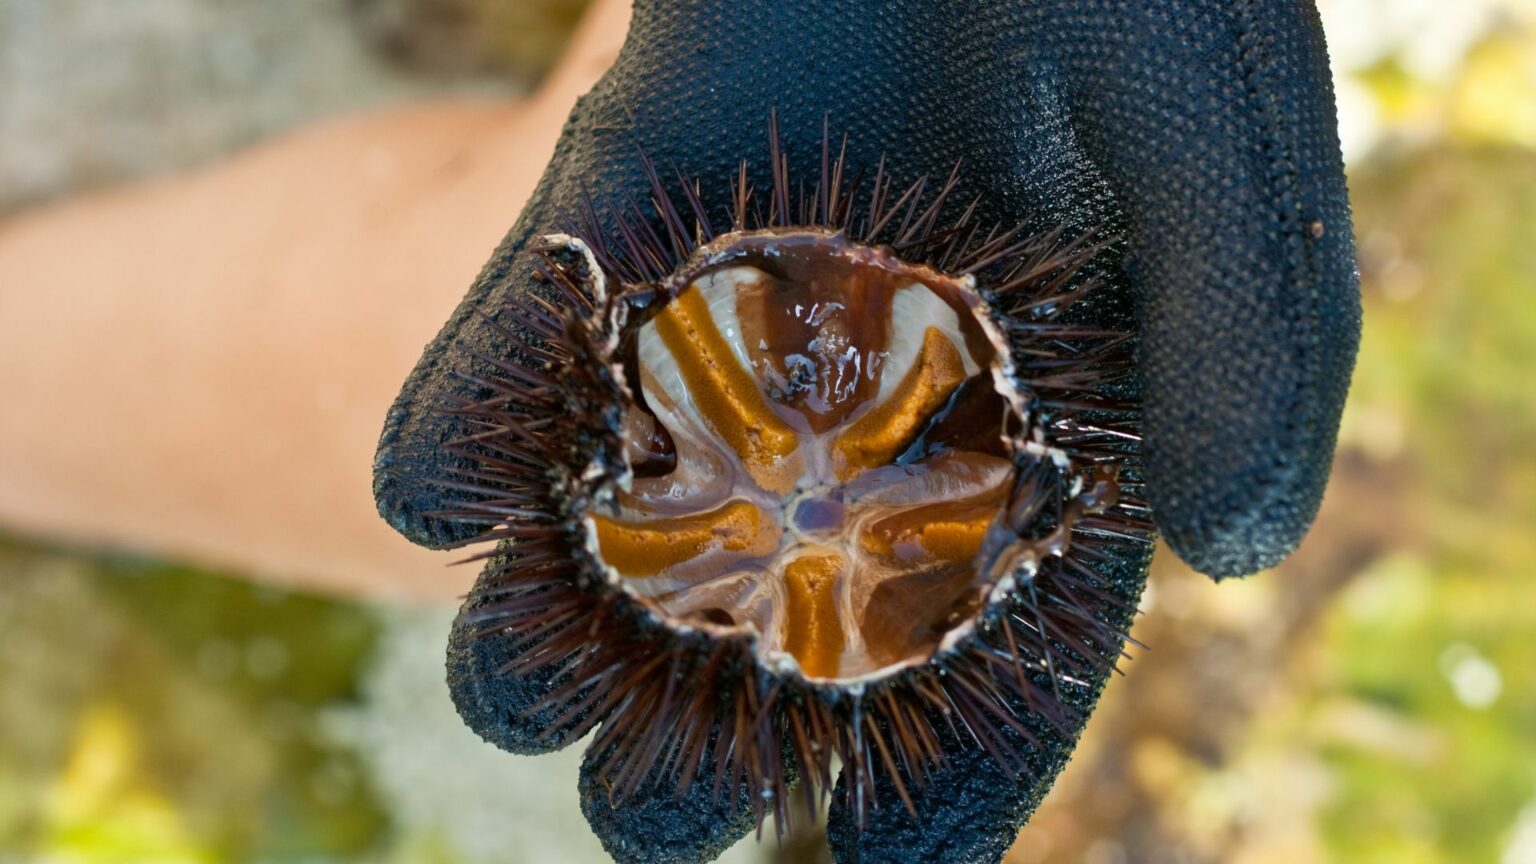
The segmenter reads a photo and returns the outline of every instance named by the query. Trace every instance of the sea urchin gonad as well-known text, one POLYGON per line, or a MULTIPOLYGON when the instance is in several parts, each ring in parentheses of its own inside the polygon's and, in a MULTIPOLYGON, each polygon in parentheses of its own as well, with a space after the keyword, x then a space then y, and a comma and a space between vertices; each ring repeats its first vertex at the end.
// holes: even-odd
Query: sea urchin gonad
POLYGON ((824 134, 819 176, 800 183, 770 130, 771 185, 756 191, 744 162, 736 186, 716 201, 679 173, 671 187, 648 161, 649 190, 612 190, 612 204, 591 203, 533 248, 542 282, 484 320, 504 338, 504 353, 478 358, 496 374, 475 379, 488 397, 449 408, 466 426, 452 447, 468 464, 449 483, 465 500, 440 516, 482 525, 488 566, 467 602, 449 654, 456 696, 467 718, 494 706, 517 732, 496 741, 509 749, 537 753, 594 732, 582 778, 584 808, 611 854, 628 862, 708 859, 771 814, 779 831, 833 798, 830 830, 855 838, 872 819, 922 819, 925 800, 977 760, 1023 790, 1014 807, 1032 806, 1059 768, 1125 641, 1152 535, 1138 483, 1138 417, 1128 335, 1077 315, 1109 242, 981 223, 962 199, 959 168, 941 185, 898 185, 882 160, 865 181, 824 134))

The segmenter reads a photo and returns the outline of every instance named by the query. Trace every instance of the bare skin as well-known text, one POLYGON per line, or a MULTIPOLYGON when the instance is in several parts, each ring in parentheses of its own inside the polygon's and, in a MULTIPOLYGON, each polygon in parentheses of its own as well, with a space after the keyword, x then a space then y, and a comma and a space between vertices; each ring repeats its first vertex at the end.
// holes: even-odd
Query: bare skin
POLYGON ((100 544, 187 560, 316 590, 418 598, 448 598, 467 590, 473 570, 445 567, 456 556, 414 548, 378 518, 370 491, 371 459, 382 419, 402 380, 530 195, 573 102, 606 70, 622 42, 629 15, 625 0, 602 0, 593 6, 561 64, 537 95, 519 104, 428 104, 334 122, 288 136, 195 172, 48 205, 0 222, 0 432, 0 529, 71 543, 100 544))

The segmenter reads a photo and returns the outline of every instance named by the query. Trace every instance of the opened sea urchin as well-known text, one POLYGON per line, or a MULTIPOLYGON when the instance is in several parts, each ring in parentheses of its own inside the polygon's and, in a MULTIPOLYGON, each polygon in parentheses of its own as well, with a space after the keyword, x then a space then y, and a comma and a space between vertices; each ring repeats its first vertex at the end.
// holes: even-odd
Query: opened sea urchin
POLYGON ((981 224, 960 198, 960 170, 929 195, 925 181, 901 187, 882 161, 867 182, 853 177, 824 135, 819 178, 792 178, 776 133, 770 134, 771 186, 755 191, 744 163, 736 185, 716 200, 680 174, 672 187, 648 161, 649 190, 612 190, 533 248, 543 282, 485 320, 504 338, 503 353, 479 358, 497 374, 476 380, 488 397, 451 409, 466 425, 453 447, 469 464, 450 483, 466 500, 444 516, 483 525, 488 567, 465 606, 450 655, 451 675, 494 668, 496 680, 454 689, 467 718, 492 704, 513 730, 496 742, 523 753, 551 749, 596 730, 582 776, 584 808, 615 858, 640 861, 709 858, 771 813, 780 832, 834 795, 854 834, 887 802, 920 822, 921 800, 956 758, 981 756, 1021 782, 1046 784, 1121 650, 1139 584, 1104 575, 1104 562, 1145 559, 1150 530, 1137 476, 1138 425, 1127 334, 1078 320, 1101 244, 1090 237, 981 224), (649 834, 630 823, 666 819, 649 834))

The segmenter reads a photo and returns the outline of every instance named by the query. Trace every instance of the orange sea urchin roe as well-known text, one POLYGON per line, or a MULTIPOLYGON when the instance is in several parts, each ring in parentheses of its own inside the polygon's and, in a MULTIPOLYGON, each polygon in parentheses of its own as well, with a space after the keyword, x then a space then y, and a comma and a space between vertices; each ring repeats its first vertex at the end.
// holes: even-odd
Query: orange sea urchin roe
POLYGON ((983 586, 977 558, 1007 495, 1013 472, 1001 443, 1007 407, 991 383, 999 357, 979 318, 985 311, 964 283, 832 236, 810 233, 746 236, 691 277, 635 334, 630 388, 641 396, 628 429, 663 429, 672 449, 663 470, 637 471, 630 488, 616 494, 616 509, 593 516, 599 552, 633 592, 675 622, 754 626, 766 660, 793 660, 808 679, 839 680, 866 676, 931 653, 945 633, 976 610, 983 586))

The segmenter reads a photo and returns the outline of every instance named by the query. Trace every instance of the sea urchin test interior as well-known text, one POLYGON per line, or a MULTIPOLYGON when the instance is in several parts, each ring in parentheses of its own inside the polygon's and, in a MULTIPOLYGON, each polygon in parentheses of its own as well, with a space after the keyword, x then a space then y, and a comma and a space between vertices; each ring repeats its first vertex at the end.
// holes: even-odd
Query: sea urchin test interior
POLYGON ((630 481, 593 514, 590 524, 600 556, 629 590, 674 624, 755 629, 759 655, 775 668, 797 668, 807 679, 841 681, 875 676, 924 661, 982 608, 1000 553, 1019 536, 1002 527, 1015 475, 1007 437, 1023 427, 1004 366, 1007 350, 972 282, 901 262, 888 250, 859 245, 829 231, 739 233, 702 248, 667 288, 667 300, 632 317, 620 352, 632 402, 625 407, 624 434, 630 481))

